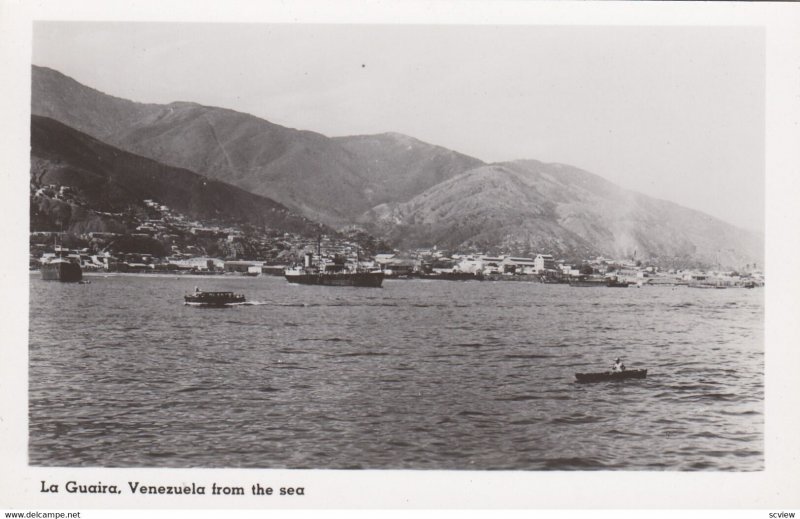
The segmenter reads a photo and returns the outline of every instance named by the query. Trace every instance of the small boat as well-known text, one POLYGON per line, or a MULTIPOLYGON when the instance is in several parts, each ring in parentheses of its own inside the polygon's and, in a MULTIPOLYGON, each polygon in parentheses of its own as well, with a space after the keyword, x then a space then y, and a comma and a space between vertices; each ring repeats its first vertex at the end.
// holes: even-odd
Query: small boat
POLYGON ((231 292, 208 292, 195 289, 195 292, 184 297, 185 304, 190 305, 212 307, 222 307, 244 303, 246 300, 244 295, 231 292))
POLYGON ((569 281, 569 286, 574 287, 607 287, 607 282, 605 278, 581 278, 579 279, 569 281))
POLYGON ((726 289, 727 287, 726 285, 719 283, 711 283, 705 282, 707 283, 688 283, 688 287, 692 288, 707 289, 726 289))
POLYGON ((575 373, 576 381, 581 383, 588 382, 615 381, 630 379, 641 379, 646 378, 647 373, 647 369, 638 369, 634 370, 628 370, 617 372, 609 372, 611 371, 592 373, 575 373))

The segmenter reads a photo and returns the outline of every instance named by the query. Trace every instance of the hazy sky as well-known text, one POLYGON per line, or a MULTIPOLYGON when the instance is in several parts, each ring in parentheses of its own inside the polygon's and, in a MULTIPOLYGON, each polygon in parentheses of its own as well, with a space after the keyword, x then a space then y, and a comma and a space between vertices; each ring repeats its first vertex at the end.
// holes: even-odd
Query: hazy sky
POLYGON ((396 131, 491 162, 527 158, 574 165, 602 176, 623 187, 703 211, 740 226, 756 230, 764 229, 764 30, 754 27, 621 27, 370 25, 289 25, 36 22, 34 29, 33 63, 57 69, 80 82, 112 95, 143 102, 191 101, 250 113, 282 125, 335 136, 396 131))

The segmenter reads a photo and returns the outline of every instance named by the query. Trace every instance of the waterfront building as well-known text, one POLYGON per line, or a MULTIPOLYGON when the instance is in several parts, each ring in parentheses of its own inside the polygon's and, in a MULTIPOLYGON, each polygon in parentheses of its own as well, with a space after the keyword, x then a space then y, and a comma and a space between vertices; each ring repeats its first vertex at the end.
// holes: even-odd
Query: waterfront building
POLYGON ((386 276, 404 276, 412 274, 416 267, 416 262, 410 259, 397 258, 393 257, 388 259, 384 258, 380 259, 376 258, 375 263, 379 266, 386 276))
POLYGON ((224 269, 224 261, 215 258, 201 257, 194 257, 186 259, 171 259, 171 263, 173 263, 180 268, 191 270, 205 271, 222 270, 224 269))
POLYGON ((484 255, 479 258, 482 263, 483 267, 483 274, 496 274, 500 273, 500 264, 503 262, 504 258, 503 256, 490 256, 484 255))
POLYGON ((253 271, 257 268, 257 272, 261 272, 261 262, 241 261, 224 261, 224 271, 227 273, 247 273, 253 271))
POLYGON ((499 266, 501 273, 527 274, 535 274, 535 262, 533 258, 517 257, 506 257, 501 262, 499 266))
POLYGON ((540 274, 550 270, 556 270, 556 266, 555 261, 552 255, 548 254, 538 254, 534 259, 534 268, 535 272, 540 274))
POLYGON ((481 258, 465 257, 460 259, 459 263, 456 265, 456 269, 461 272, 478 273, 482 273, 484 268, 484 264, 481 258))

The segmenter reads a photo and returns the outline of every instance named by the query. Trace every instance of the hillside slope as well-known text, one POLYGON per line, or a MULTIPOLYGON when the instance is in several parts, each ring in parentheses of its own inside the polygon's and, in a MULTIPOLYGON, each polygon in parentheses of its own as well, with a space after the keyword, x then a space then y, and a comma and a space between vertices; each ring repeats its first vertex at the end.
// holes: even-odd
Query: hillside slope
POLYGON ((441 181, 481 164, 479 160, 397 134, 332 139, 317 133, 286 128, 257 117, 227 109, 203 106, 193 103, 177 102, 166 105, 141 104, 104 94, 51 69, 34 66, 32 72, 32 113, 52 118, 121 149, 170 165, 187 169, 273 199, 310 218, 334 225, 346 224, 371 207, 381 203, 403 202, 441 181))
POLYGON ((474 158, 395 133, 331 138, 312 132, 289 129, 248 114, 181 101, 167 105, 141 104, 103 94, 50 69, 33 67, 32 113, 51 117, 112 145, 163 164, 187 169, 268 198, 310 218, 336 227, 359 222, 371 232, 405 249, 433 244, 465 250, 524 253, 545 252, 577 258, 599 254, 619 258, 656 259, 665 264, 697 264, 739 266, 752 262, 763 263, 763 237, 734 227, 702 213, 621 189, 597 176, 573 167, 530 160, 488 165, 474 158))
POLYGON ((368 199, 374 205, 386 203, 407 201, 435 185, 471 169, 484 165, 482 161, 439 146, 432 145, 399 133, 383 133, 385 134, 336 137, 332 139, 358 159, 361 174, 368 182, 368 199))
POLYGON ((576 259, 597 255, 615 258, 645 259, 671 265, 706 264, 736 267, 763 260, 763 237, 738 228, 699 212, 623 189, 593 174, 565 165, 543 163, 529 160, 483 166, 435 186, 405 203, 380 205, 362 215, 361 221, 373 230, 407 246, 434 245, 461 250, 492 250, 523 254, 543 252, 576 259))
POLYGON ((314 235, 318 232, 318 224, 293 213, 277 202, 245 191, 234 186, 210 179, 187 170, 164 165, 152 160, 117 149, 52 119, 32 115, 31 124, 31 180, 36 185, 57 184, 74 188, 93 210, 107 212, 119 212, 146 199, 153 199, 193 218, 210 219, 253 224, 281 230, 314 235))

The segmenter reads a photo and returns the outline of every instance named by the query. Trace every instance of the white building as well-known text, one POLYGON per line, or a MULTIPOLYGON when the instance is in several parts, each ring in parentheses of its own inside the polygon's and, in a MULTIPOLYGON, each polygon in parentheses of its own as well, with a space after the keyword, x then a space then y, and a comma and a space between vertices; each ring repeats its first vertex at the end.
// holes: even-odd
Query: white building
POLYGON ((549 270, 556 270, 556 266, 555 261, 552 255, 548 254, 538 254, 534 260, 534 268, 536 273, 542 273, 549 270))
POLYGON ((469 257, 465 257, 460 260, 455 269, 460 272, 478 273, 482 273, 484 269, 484 261, 480 258, 469 257))

